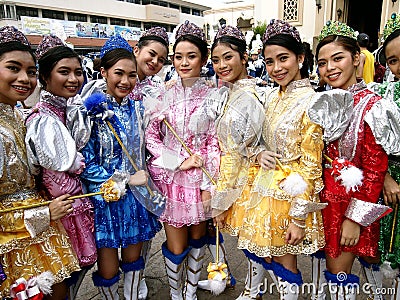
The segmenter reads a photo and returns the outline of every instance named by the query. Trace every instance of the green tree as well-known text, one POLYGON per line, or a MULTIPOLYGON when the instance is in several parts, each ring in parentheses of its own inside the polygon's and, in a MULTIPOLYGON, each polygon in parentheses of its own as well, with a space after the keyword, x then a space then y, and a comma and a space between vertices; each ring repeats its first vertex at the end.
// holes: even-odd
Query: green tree
POLYGON ((257 36, 255 35, 260 34, 261 38, 263 36, 266 30, 267 25, 266 22, 262 22, 258 21, 256 26, 253 28, 254 36, 257 36))

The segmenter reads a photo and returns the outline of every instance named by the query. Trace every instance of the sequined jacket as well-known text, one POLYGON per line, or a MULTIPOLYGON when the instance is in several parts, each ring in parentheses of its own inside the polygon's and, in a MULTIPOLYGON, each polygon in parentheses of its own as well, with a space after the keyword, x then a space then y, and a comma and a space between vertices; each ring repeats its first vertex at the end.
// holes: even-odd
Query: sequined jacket
POLYGON ((261 134, 265 118, 264 108, 260 97, 256 90, 256 79, 243 79, 236 82, 231 86, 227 100, 223 104, 217 120, 217 134, 221 151, 222 159, 220 176, 217 183, 217 189, 212 201, 212 207, 217 210, 226 210, 241 196, 243 189, 248 184, 249 168, 255 165, 255 159, 256 155, 267 148, 261 142, 261 134))
MULTIPOLYGON (((190 87, 184 87, 179 79, 162 97, 162 104, 158 109, 161 113, 165 115, 165 119, 169 122, 178 135, 190 149, 193 153, 198 154, 203 157, 203 164, 205 168, 215 179, 219 168, 219 160, 220 152, 217 139, 215 132, 215 112, 209 103, 211 99, 219 98, 218 91, 204 83, 204 79, 199 79, 190 87)), ((162 184, 170 184, 178 182, 183 187, 187 184, 193 188, 199 188, 202 190, 211 190, 212 183, 208 177, 204 174, 200 168, 195 168, 185 171, 179 171, 178 168, 183 161, 190 156, 178 140, 165 125, 163 122, 154 117, 146 129, 146 147, 153 156, 148 163, 153 180, 162 184)))
MULTIPOLYGON (((24 205, 36 204, 45 201, 35 190, 35 181, 31 173, 28 165, 24 138, 26 130, 21 113, 17 109, 13 109, 10 105, 0 103, 0 209, 9 208, 24 205)), ((54 228, 50 227, 50 213, 47 205, 37 209, 32 209, 26 210, 26 214, 20 210, 7 213, 0 214, 0 255, 12 250, 14 248, 22 248, 35 240, 28 241, 25 239, 48 230, 47 234, 57 234, 54 228), (29 226, 32 228, 28 231, 29 226)), ((40 241, 40 236, 36 241, 40 241)))
MULTIPOLYGON (((330 194, 341 195, 347 199, 349 204, 347 211, 357 213, 357 200, 360 200, 373 203, 377 203, 378 199, 383 187, 384 178, 388 167, 388 157, 385 148, 390 149, 392 145, 386 143, 391 140, 390 136, 393 136, 393 132, 386 131, 388 135, 382 139, 379 138, 384 127, 379 127, 379 121, 387 115, 386 110, 394 107, 372 91, 368 89, 364 81, 362 81, 352 86, 349 90, 353 95, 354 101, 354 109, 350 124, 348 128, 340 139, 328 144, 325 151, 326 155, 331 158, 343 157, 351 161, 357 167, 362 170, 363 174, 362 185, 355 190, 346 193, 345 189, 334 177, 329 166, 324 171, 324 180, 327 193, 330 194)), ((346 217, 353 219, 357 219, 357 217, 346 213, 346 217)))
MULTIPOLYGON (((270 149, 282 155, 281 162, 284 168, 288 168, 290 172, 297 173, 303 178, 307 185, 303 194, 297 195, 294 199, 279 187, 280 182, 288 176, 285 173, 280 167, 273 172, 273 178, 261 180, 254 183, 253 190, 263 196, 269 196, 277 199, 291 202, 290 216, 306 219, 308 212, 318 210, 314 203, 319 202, 319 192, 323 189, 322 177, 322 151, 324 146, 322 137, 323 131, 322 127, 311 121, 308 115, 307 111, 315 96, 315 93, 308 79, 295 81, 290 83, 283 94, 280 94, 278 87, 266 94, 266 122, 269 127, 264 126, 263 134, 263 138, 270 149)), ((261 172, 269 173, 261 169, 261 172)))

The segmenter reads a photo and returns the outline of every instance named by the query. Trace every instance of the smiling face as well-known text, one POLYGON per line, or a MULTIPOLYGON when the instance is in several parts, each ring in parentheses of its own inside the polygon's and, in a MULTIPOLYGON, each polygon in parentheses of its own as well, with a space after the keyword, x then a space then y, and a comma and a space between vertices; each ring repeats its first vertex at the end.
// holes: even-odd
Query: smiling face
POLYGON ((302 63, 304 60, 304 55, 297 55, 292 51, 284 47, 277 45, 267 45, 264 50, 264 55, 266 64, 266 68, 269 75, 277 84, 279 84, 282 90, 285 91, 287 86, 293 81, 301 79, 301 75, 299 67, 299 63, 302 63))
POLYGON ((136 83, 137 77, 137 72, 136 65, 134 61, 130 59, 124 58, 116 62, 113 66, 106 70, 103 67, 101 70, 102 77, 106 79, 107 85, 107 93, 114 97, 118 103, 121 103, 123 98, 127 96, 131 92, 134 87, 136 83))
POLYGON ((37 70, 36 65, 32 56, 29 52, 23 51, 12 51, 3 54, 0 58, 0 102, 14 106, 19 101, 23 101, 32 93, 36 86, 37 82, 37 70))
POLYGON ((228 44, 224 43, 220 43, 213 48, 211 59, 213 64, 213 68, 220 79, 227 82, 234 83, 239 80, 247 77, 246 66, 246 58, 241 58, 239 52, 234 50, 228 44))
POLYGON ((155 41, 149 41, 140 48, 136 47, 134 49, 134 54, 136 58, 137 64, 137 70, 140 80, 143 80, 147 76, 152 76, 156 74, 160 71, 164 64, 167 58, 167 50, 165 46, 159 42, 155 41))
POLYGON ((174 55, 173 63, 176 70, 178 74, 182 79, 195 78, 200 76, 201 69, 205 62, 202 58, 200 50, 196 45, 188 41, 181 41, 176 44, 174 55))
POLYGON ((357 82, 356 77, 356 68, 359 63, 359 52, 353 57, 350 51, 346 50, 343 46, 336 42, 331 42, 321 47, 318 54, 318 61, 317 61, 319 73, 323 81, 330 85, 331 87, 335 88, 346 89, 357 82))
POLYGON ((80 63, 77 58, 64 58, 57 62, 50 74, 49 78, 45 80, 46 84, 46 90, 54 95, 62 97, 67 99, 75 96, 79 91, 84 81, 83 71, 80 63))
POLYGON ((400 79, 400 36, 398 36, 392 40, 386 45, 385 52, 386 61, 390 69, 394 76, 398 79, 400 79))

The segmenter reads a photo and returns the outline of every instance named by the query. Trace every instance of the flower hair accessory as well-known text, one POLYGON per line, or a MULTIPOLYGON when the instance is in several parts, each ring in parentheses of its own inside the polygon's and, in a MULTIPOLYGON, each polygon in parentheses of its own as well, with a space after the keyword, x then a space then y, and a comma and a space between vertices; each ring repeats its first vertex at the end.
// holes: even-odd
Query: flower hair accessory
POLYGON ((272 19, 266 29, 266 31, 263 36, 263 41, 264 43, 274 36, 282 34, 290 35, 291 36, 299 42, 301 42, 301 40, 300 35, 298 31, 295 27, 284 21, 276 19, 272 19))
POLYGON ((30 44, 26 37, 23 33, 13 26, 5 26, 0 28, 0 43, 12 42, 15 41, 30 47, 30 44))
POLYGON ((385 41, 389 35, 400 28, 400 15, 395 13, 393 13, 390 18, 385 25, 383 32, 383 37, 385 41))
POLYGON ((229 36, 240 40, 245 41, 245 37, 241 31, 236 27, 235 27, 228 25, 223 24, 219 30, 217 32, 214 39, 214 42, 220 38, 224 36, 229 36))
POLYGON ((160 42, 168 47, 169 43, 168 35, 165 28, 156 26, 158 27, 153 27, 145 31, 142 35, 140 39, 140 41, 143 40, 156 40, 160 42))
POLYGON ((65 46, 64 42, 58 37, 54 35, 46 35, 48 36, 44 36, 42 40, 39 44, 38 47, 35 52, 37 59, 40 59, 46 52, 52 48, 59 46, 65 46))
POLYGON ((318 38, 318 41, 322 41, 325 37, 332 35, 338 35, 348 37, 357 40, 357 35, 355 31, 350 27, 347 24, 336 21, 328 21, 321 31, 321 32, 318 38))
POLYGON ((108 39, 105 43, 101 49, 100 54, 100 58, 101 58, 108 52, 119 48, 129 50, 127 51, 132 52, 132 48, 129 44, 121 35, 117 34, 116 36, 113 36, 108 39))
POLYGON ((186 20, 183 24, 179 26, 176 33, 175 40, 177 40, 181 37, 186 35, 190 35, 194 36, 203 41, 206 42, 206 39, 203 30, 198 26, 197 25, 186 20))

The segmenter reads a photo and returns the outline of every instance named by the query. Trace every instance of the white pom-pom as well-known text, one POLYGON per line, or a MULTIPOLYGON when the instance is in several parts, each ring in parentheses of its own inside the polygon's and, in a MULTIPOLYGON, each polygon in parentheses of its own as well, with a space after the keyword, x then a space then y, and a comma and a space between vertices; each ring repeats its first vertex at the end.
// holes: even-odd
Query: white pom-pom
POLYGON ((55 279, 53 275, 50 271, 46 271, 37 276, 30 279, 28 283, 29 286, 34 285, 36 285, 43 294, 48 295, 52 293, 52 286, 54 283, 55 279))
POLYGON ((210 279, 209 281, 210 285, 210 292, 214 295, 218 295, 222 293, 225 290, 226 286, 226 280, 222 278, 220 274, 218 274, 212 280, 210 279))
POLYGON ((355 191, 359 188, 357 187, 362 185, 363 175, 363 171, 358 168, 354 166, 350 166, 341 170, 340 173, 341 175, 336 178, 342 181, 342 185, 346 188, 346 192, 349 192, 350 190, 355 191))
POLYGON ((397 277, 399 273, 399 269, 393 269, 388 261, 384 261, 380 267, 380 269, 382 273, 384 278, 393 279, 397 277))
POLYGON ((307 183, 306 183, 301 175, 297 173, 292 173, 280 184, 281 190, 282 188, 285 192, 294 197, 301 194, 305 192, 307 187, 307 183))

